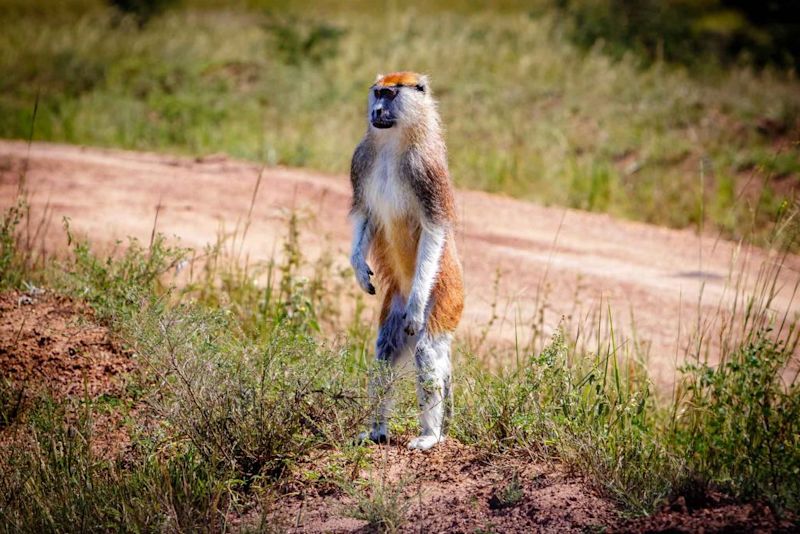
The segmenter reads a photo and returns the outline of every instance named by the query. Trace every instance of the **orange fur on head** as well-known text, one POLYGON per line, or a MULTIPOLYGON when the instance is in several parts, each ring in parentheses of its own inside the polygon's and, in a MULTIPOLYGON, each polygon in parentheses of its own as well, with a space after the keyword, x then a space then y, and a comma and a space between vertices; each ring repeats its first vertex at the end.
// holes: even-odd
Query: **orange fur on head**
POLYGON ((395 72, 380 76, 378 78, 374 84, 380 87, 403 86, 414 86, 420 83, 421 76, 420 74, 408 71, 403 71, 399 72, 395 72))

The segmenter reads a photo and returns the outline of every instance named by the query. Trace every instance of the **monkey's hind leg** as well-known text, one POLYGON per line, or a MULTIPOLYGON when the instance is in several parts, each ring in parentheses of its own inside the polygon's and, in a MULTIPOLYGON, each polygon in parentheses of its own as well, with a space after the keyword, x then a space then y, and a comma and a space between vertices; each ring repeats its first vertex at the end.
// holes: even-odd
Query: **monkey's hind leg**
POLYGON ((409 359, 411 352, 410 340, 403 331, 405 303, 401 296, 397 295, 392 298, 389 312, 380 326, 376 346, 376 365, 370 378, 369 389, 370 401, 375 408, 375 413, 370 432, 364 432, 359 435, 359 441, 363 442, 368 439, 375 443, 386 443, 389 439, 389 433, 387 427, 387 422, 394 404, 393 392, 395 383, 398 379, 404 363, 409 359))
POLYGON ((429 334, 425 332, 422 336, 417 345, 415 353, 415 362, 417 369, 417 391, 419 406, 421 410, 420 420, 421 432, 420 436, 411 440, 407 446, 411 449, 428 450, 445 439, 445 431, 446 419, 449 415, 451 399, 451 368, 450 355, 451 337, 450 333, 429 334))

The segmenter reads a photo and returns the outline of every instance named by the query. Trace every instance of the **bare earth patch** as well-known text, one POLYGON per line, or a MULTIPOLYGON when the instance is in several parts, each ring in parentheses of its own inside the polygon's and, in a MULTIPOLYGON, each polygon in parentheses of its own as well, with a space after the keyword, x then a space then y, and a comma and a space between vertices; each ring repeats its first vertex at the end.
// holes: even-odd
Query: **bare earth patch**
MULTIPOLYGON (((701 532, 795 532, 797 527, 792 518, 779 518, 764 504, 738 503, 719 493, 711 493, 693 502, 679 496, 651 517, 627 518, 621 515, 617 506, 599 493, 583 478, 569 472, 559 464, 518 457, 494 457, 483 454, 452 439, 426 453, 406 450, 405 444, 411 436, 402 436, 397 443, 370 449, 370 467, 360 470, 352 487, 361 487, 362 498, 384 488, 385 493, 397 493, 391 499, 399 506, 406 506, 406 520, 399 532, 511 533, 550 532, 686 533, 701 532)), ((363 533, 375 531, 366 520, 354 519, 359 501, 335 485, 298 485, 274 502, 270 519, 290 532, 323 532, 363 533)), ((325 463, 324 457, 315 464, 325 463)))
MULTIPOLYGON (((568 474, 560 466, 519 458, 491 458, 452 439, 427 452, 407 450, 405 444, 411 436, 403 436, 390 445, 373 447, 370 451, 370 467, 360 472, 353 487, 362 487, 362 495, 369 495, 383 486, 388 493, 399 487, 398 495, 388 498, 407 506, 407 520, 401 532, 580 532, 614 524, 620 520, 615 505, 597 494, 581 478, 568 474), (517 485, 508 498, 508 485, 517 485)), ((309 488, 300 487, 275 503, 274 519, 295 532, 370 532, 368 521, 352 519, 359 502, 344 491, 334 489, 322 494, 309 488)))
POLYGON ((117 342, 107 328, 97 323, 90 308, 86 305, 48 291, 40 294, 26 294, 17 291, 0 294, 0 369, 5 377, 31 390, 46 387, 58 395, 78 397, 85 395, 94 398, 100 395, 119 395, 122 391, 122 376, 135 368, 130 353, 117 342))
MULTIPOLYGON (((126 397, 124 377, 136 367, 131 354, 116 340, 108 328, 98 323, 90 307, 67 297, 47 291, 29 294, 13 291, 0 294, 0 377, 12 382, 19 392, 19 410, 22 411, 29 400, 43 393, 62 399, 98 398, 104 396, 122 399, 126 397)), ((92 444, 94 451, 103 457, 109 458, 122 452, 131 441, 125 427, 123 414, 117 410, 104 410, 94 414, 92 422, 94 438, 92 444)), ((0 437, 0 443, 13 443, 14 424, 8 429, 11 434, 0 437)), ((73 408, 67 417, 77 417, 73 408)))

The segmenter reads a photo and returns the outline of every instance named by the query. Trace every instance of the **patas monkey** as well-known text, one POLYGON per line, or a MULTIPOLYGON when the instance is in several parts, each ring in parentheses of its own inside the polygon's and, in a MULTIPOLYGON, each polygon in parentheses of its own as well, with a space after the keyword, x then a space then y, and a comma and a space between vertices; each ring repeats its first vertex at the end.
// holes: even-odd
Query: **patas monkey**
MULTIPOLYGON (((426 450, 444 440, 445 425, 451 403, 450 383, 451 377, 450 349, 452 336, 463 311, 462 272, 455 245, 453 230, 455 215, 454 197, 448 170, 445 145, 441 133, 439 116, 425 76, 410 72, 379 75, 370 90, 367 133, 354 152, 351 168, 353 199, 350 216, 353 228, 351 263, 360 287, 369 294, 377 293, 370 276, 375 275, 382 302, 376 350, 376 359, 392 370, 412 353, 417 374, 417 391, 420 410, 421 435, 408 444, 408 448, 426 450), (367 264, 368 255, 375 272, 367 264)), ((370 431, 360 436, 377 443, 388 441, 387 422, 391 407, 391 382, 374 377, 370 389, 373 396, 382 388, 374 423, 370 431)))

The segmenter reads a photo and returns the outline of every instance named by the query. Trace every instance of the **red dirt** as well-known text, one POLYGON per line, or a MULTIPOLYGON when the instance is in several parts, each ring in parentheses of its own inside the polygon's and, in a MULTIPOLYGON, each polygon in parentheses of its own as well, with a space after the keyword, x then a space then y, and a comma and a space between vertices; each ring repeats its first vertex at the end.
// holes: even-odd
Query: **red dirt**
POLYGON ((130 353, 114 340, 107 328, 97 323, 90 308, 66 297, 47 292, 32 294, 10 292, 0 294, 0 370, 4 377, 29 390, 45 388, 58 396, 82 397, 87 394, 91 399, 103 395, 120 395, 123 389, 122 377, 135 367, 130 353))
MULTIPOLYGON (((407 450, 403 445, 412 436, 402 436, 396 443, 371 449, 371 468, 359 471, 351 488, 360 488, 360 495, 372 495, 382 487, 394 495, 386 500, 406 509, 406 522, 399 527, 399 532, 499 532, 508 533, 553 532, 680 533, 797 532, 800 525, 795 518, 778 518, 765 504, 737 503, 721 494, 711 492, 699 502, 688 505, 684 496, 675 499, 652 516, 629 519, 622 517, 614 503, 601 496, 585 480, 570 473, 558 465, 525 458, 493 457, 479 454, 472 448, 451 440, 426 453, 407 450), (514 479, 521 492, 512 500, 502 496, 514 479)), ((270 520, 290 532, 373 532, 365 519, 356 519, 359 501, 350 493, 334 486, 322 492, 315 486, 298 484, 291 492, 273 501, 270 520)), ((299 466, 298 471, 308 470, 320 472, 314 467, 326 464, 322 457, 312 466, 299 466)))
MULTIPOLYGON (((60 399, 98 398, 103 395, 126 399, 125 376, 136 368, 131 352, 123 348, 106 327, 98 323, 90 307, 74 300, 48 291, 37 290, 27 293, 14 291, 0 294, 0 378, 10 381, 16 394, 14 415, 22 414, 30 400, 42 394, 49 394, 60 399)), ((93 415, 92 421, 94 438, 92 442, 93 452, 104 458, 111 458, 122 453, 130 442, 123 415, 118 410, 100 410, 93 415)), ((0 446, 14 446, 15 435, 13 422, 7 430, 0 427, 0 446)), ((77 417, 76 405, 68 405, 67 419, 77 417)))
MULTIPOLYGON (((407 450, 404 445, 411 436, 404 436, 394 444, 373 448, 371 468, 360 473, 354 486, 367 495, 384 484, 386 488, 402 488, 393 501, 407 507, 407 522, 400 528, 401 532, 581 532, 614 524, 620 521, 615 506, 599 496, 581 479, 567 474, 560 467, 524 459, 498 459, 494 461, 451 439, 427 453, 407 450), (497 498, 515 477, 522 492, 514 500, 497 498)), ((339 489, 321 496, 299 488, 297 492, 278 500, 273 506, 278 510, 271 518, 292 532, 370 532, 367 521, 352 518, 359 505, 354 498, 339 489)))
MULTIPOLYGON (((525 342, 538 324, 546 337, 564 316, 572 329, 592 333, 596 316, 612 307, 618 340, 636 334, 638 342, 650 346, 649 368, 655 383, 669 387, 700 316, 712 332, 719 327, 718 309, 729 311, 734 292, 730 284, 741 277, 744 288, 753 289, 760 265, 773 258, 767 252, 687 231, 672 230, 569 209, 551 208, 480 192, 460 191, 457 196, 460 218, 457 236, 464 265, 467 296, 465 316, 459 331, 462 342, 475 344, 492 318, 492 303, 496 301, 499 317, 487 332, 490 341, 504 343, 525 342), (493 282, 498 271, 501 275, 496 299, 493 282)), ((67 215, 74 230, 88 235, 96 244, 132 236, 149 241, 158 205, 158 231, 180 237, 182 244, 199 249, 216 240, 221 228, 230 231, 243 226, 259 174, 263 175, 242 253, 252 261, 268 259, 275 254, 286 231, 286 214, 293 208, 310 216, 309 229, 302 236, 304 251, 311 257, 332 246, 341 265, 347 265, 349 230, 346 216, 350 199, 348 177, 284 168, 266 168, 220 156, 193 159, 152 154, 48 144, 0 141, 0 207, 13 203, 21 171, 25 169, 35 221, 46 213, 52 223, 43 245, 50 250, 65 246, 59 221, 67 215)), ((800 272, 800 256, 790 255, 778 280, 779 293, 771 306, 778 313, 800 313, 791 296, 800 272)))

